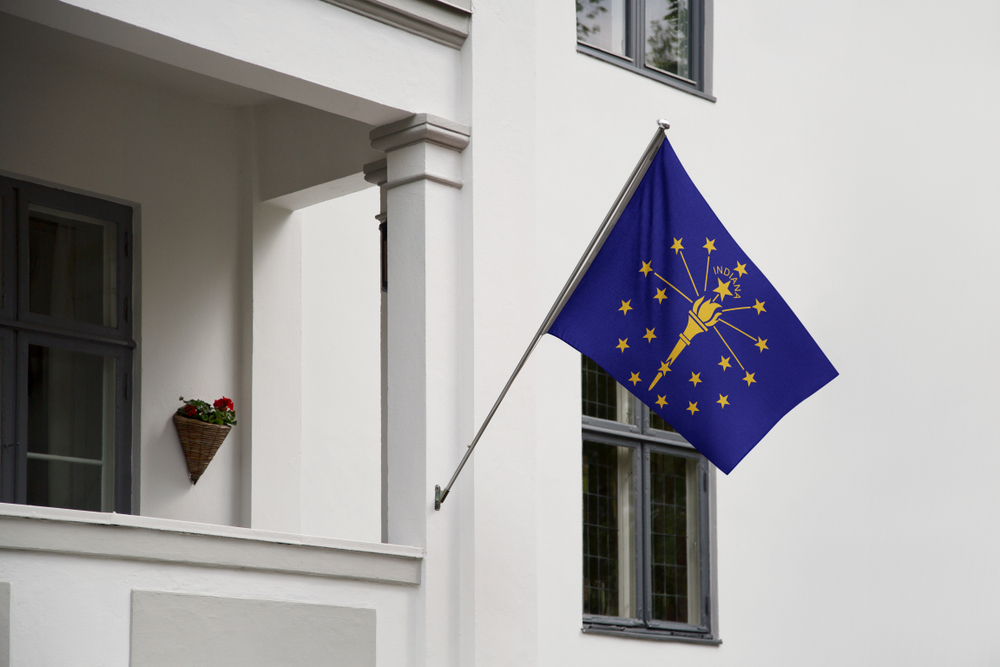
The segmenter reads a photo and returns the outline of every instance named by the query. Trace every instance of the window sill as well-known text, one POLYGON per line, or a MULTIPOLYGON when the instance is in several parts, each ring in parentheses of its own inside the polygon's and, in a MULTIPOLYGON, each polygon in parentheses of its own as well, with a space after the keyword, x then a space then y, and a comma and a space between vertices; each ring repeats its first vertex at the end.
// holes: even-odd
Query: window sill
POLYGON ((113 513, 101 513, 0 503, 0 550, 45 552, 79 556, 297 574, 402 585, 420 585, 423 550, 417 547, 350 541, 113 513))
POLYGON ((646 640, 687 643, 717 646, 722 645, 722 640, 703 636, 699 636, 662 630, 651 630, 643 628, 626 628, 618 626, 606 626, 589 624, 582 627, 583 634, 589 634, 646 640))
POLYGON ((582 421, 582 428, 585 433, 590 433, 633 440, 674 447, 690 451, 698 451, 676 432, 650 430, 643 434, 637 428, 626 425, 619 425, 613 422, 605 422, 601 420, 584 417, 582 421))
POLYGON ((595 48, 577 42, 577 52, 589 56, 633 73, 659 82, 679 90, 714 103, 717 99, 711 94, 699 89, 683 80, 654 70, 636 66, 630 59, 623 59, 595 48))

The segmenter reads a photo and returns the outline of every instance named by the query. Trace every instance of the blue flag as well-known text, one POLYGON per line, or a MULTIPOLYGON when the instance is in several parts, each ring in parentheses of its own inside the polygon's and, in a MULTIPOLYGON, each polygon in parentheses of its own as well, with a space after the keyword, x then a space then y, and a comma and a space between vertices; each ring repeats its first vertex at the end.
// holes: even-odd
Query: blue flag
POLYGON ((836 370, 770 282, 733 240, 691 180, 665 139, 607 239, 549 331, 592 359, 683 436, 721 470, 728 474, 786 413, 837 376, 836 370))

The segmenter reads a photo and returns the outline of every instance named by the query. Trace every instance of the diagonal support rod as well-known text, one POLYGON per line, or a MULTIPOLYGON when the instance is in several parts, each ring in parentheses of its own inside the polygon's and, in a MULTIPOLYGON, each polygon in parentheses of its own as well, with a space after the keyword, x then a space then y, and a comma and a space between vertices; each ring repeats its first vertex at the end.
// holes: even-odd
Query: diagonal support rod
POLYGON ((456 480, 504 398, 538 342, 557 318, 616 224, 621 213, 644 175, 665 137, 665 132, 670 126, 666 120, 661 119, 657 121, 657 129, 653 137, 620 193, 562 289, 495 402, 473 439, 447 485, 443 489, 436 484, 434 505, 436 512, 441 507, 456 480))

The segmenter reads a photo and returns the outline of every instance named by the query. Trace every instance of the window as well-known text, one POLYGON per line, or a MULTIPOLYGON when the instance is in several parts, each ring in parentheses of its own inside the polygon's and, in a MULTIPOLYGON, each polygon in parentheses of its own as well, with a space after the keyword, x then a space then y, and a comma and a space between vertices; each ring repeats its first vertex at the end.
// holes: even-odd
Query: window
POLYGON ((95 511, 131 512, 131 441, 133 340, 131 304, 132 284, 131 234, 132 208, 123 205, 0 176, 0 382, 0 501, 95 511))
POLYGON ((711 100, 710 67, 711 0, 576 0, 577 42, 580 51, 711 100))
POLYGON ((708 461, 590 359, 583 357, 582 369, 583 407, 583 615, 585 632, 718 643, 713 633, 709 509, 711 484, 708 461))

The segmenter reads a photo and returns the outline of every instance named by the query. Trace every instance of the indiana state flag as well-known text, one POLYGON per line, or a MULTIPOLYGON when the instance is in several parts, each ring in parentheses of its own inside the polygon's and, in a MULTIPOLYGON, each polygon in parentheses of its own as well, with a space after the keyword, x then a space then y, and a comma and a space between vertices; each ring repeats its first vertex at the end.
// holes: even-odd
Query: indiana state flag
POLYGON ((669 143, 665 139, 609 236, 549 331, 589 357, 680 433, 722 471, 728 474, 786 413, 837 376, 836 370, 767 278, 730 236, 686 173, 669 143))

